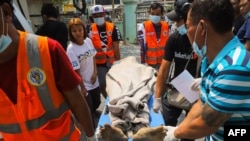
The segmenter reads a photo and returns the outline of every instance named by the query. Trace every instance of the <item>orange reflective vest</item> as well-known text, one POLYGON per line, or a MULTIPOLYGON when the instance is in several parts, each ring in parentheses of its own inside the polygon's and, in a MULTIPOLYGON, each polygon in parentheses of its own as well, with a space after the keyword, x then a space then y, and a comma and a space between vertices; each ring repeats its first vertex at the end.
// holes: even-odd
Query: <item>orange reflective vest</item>
POLYGON ((163 21, 161 21, 161 32, 160 39, 161 40, 157 41, 157 36, 155 30, 155 29, 152 22, 150 21, 146 21, 144 22, 145 32, 145 38, 147 46, 146 55, 146 63, 150 65, 161 64, 164 54, 165 46, 169 36, 169 30, 167 22, 163 21))
POLYGON ((59 92, 56 86, 49 51, 47 38, 30 34, 24 32, 20 32, 20 38, 17 59, 17 103, 15 106, 1 88, 0 91, 0 130, 5 141, 76 141, 80 139, 80 133, 74 126, 71 116, 72 114, 61 92, 59 92))
POLYGON ((107 62, 107 60, 112 64, 115 60, 114 55, 114 51, 112 41, 112 33, 114 28, 114 24, 113 23, 105 22, 106 30, 107 35, 108 43, 106 46, 106 51, 103 50, 102 45, 103 45, 101 40, 100 37, 97 27, 97 26, 94 22, 91 26, 92 32, 92 42, 97 52, 96 57, 95 55, 96 63, 97 64, 103 64, 107 62))

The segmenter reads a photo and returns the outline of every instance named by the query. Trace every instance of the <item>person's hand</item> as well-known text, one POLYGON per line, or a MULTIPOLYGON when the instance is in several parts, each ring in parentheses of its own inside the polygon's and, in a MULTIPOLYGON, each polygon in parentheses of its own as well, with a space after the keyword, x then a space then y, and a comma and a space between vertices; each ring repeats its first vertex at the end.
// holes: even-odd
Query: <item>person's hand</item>
POLYGON ((154 112, 158 112, 156 113, 162 112, 162 99, 160 98, 154 98, 153 104, 153 108, 154 112))
POLYGON ((87 137, 87 141, 98 141, 97 136, 95 135, 91 137, 87 137))
POLYGON ((198 78, 194 79, 194 80, 191 85, 191 90, 197 91, 201 90, 200 89, 201 78, 198 78))
POLYGON ((163 126, 163 127, 166 131, 166 135, 164 139, 164 141, 178 141, 179 139, 174 136, 174 132, 177 128, 178 127, 170 126, 163 126))
POLYGON ((82 83, 81 87, 80 91, 81 89, 81 93, 83 96, 87 96, 87 91, 84 85, 82 83))

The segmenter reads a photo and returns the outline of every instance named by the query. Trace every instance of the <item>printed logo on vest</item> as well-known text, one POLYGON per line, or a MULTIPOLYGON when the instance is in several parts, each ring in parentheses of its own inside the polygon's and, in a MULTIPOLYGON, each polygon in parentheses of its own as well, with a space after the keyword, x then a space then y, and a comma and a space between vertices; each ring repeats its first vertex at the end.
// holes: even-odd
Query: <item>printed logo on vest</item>
POLYGON ((107 34, 109 36, 113 35, 112 34, 112 31, 108 31, 107 34))
POLYGON ((163 33, 164 36, 167 36, 167 33, 169 32, 165 31, 163 33))
POLYGON ((45 73, 42 69, 34 67, 35 68, 31 68, 28 73, 27 76, 28 81, 31 85, 36 86, 40 86, 44 84, 46 79, 46 77, 45 73))

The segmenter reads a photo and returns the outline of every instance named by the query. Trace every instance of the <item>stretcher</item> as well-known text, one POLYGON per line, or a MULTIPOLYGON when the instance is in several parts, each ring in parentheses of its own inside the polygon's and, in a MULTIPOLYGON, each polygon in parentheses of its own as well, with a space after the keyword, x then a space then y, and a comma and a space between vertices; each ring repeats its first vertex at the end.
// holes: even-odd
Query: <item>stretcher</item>
MULTIPOLYGON (((153 111, 152 106, 153 108, 153 102, 154 96, 152 95, 154 94, 150 95, 148 102, 148 106, 150 113, 149 112, 150 116, 149 123, 150 121, 150 127, 156 127, 162 125, 164 125, 164 121, 163 117, 161 113, 157 113, 153 111)), ((104 109, 102 113, 98 122, 98 125, 97 130, 99 130, 99 128, 104 126, 104 124, 111 124, 111 122, 109 118, 108 110, 108 106, 107 106, 109 101, 108 97, 105 101, 104 105, 104 109)), ((129 137, 128 141, 132 141, 131 137, 130 139, 129 137)))

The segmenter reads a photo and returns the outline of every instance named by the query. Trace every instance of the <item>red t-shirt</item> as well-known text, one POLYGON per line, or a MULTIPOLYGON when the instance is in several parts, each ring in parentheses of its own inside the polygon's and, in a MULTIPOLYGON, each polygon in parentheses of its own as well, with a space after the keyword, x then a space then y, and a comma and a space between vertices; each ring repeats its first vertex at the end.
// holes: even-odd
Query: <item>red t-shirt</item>
MULTIPOLYGON (((48 42, 51 59, 52 63, 52 67, 53 67, 56 84, 59 90, 70 90, 76 87, 81 81, 81 79, 78 74, 74 71, 72 66, 66 54, 64 49, 62 47, 57 41, 50 39, 49 38, 48 42)), ((17 64, 16 66, 17 60, 17 54, 15 57, 8 61, 2 64, 0 64, 0 87, 8 96, 13 103, 16 103, 17 101, 17 64)))

